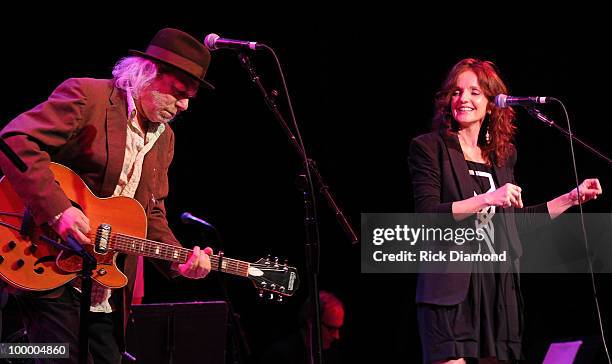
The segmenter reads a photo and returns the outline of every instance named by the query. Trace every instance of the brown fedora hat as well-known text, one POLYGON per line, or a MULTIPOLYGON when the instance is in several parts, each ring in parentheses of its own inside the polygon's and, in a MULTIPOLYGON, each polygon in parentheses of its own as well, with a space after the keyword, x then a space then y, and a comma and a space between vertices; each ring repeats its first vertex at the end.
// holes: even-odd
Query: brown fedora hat
POLYGON ((200 81, 204 85, 213 90, 214 86, 204 79, 211 57, 210 53, 204 44, 183 31, 171 28, 165 28, 157 32, 147 48, 146 52, 142 52, 135 50, 130 50, 129 54, 146 58, 161 62, 177 68, 200 81))

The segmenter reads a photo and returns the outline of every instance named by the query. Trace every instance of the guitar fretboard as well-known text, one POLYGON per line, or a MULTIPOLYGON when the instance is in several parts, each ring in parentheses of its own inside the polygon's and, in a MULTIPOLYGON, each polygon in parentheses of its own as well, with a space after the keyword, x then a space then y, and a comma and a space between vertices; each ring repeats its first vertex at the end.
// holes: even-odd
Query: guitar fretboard
MULTIPOLYGON (((192 250, 185 248, 150 240, 133 237, 127 235, 112 233, 109 248, 121 252, 132 255, 140 255, 168 261, 178 262, 180 264, 186 263, 192 250)), ((250 263, 217 255, 210 256, 212 270, 245 277, 249 276, 248 271, 250 263)))

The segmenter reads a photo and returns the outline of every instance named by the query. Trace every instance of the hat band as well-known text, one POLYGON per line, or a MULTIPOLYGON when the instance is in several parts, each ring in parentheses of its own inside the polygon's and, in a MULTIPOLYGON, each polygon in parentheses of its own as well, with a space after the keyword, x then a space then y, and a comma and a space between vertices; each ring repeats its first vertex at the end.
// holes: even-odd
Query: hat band
POLYGON ((153 45, 149 45, 146 53, 170 64, 190 74, 200 80, 202 80, 204 75, 205 71, 200 65, 192 61, 166 49, 153 45))

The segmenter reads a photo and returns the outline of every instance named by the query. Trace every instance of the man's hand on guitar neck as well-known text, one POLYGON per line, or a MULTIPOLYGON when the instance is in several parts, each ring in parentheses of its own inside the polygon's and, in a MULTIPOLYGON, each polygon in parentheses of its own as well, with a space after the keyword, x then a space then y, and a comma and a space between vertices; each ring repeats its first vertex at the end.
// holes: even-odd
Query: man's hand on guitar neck
POLYGON ((202 250, 197 246, 195 246, 189 258, 186 263, 178 265, 178 272, 183 276, 189 278, 198 279, 203 278, 210 272, 211 268, 211 264, 209 256, 213 254, 213 250, 209 247, 202 250))
POLYGON ((83 212, 75 207, 71 206, 60 214, 59 218, 56 218, 54 222, 50 223, 50 226, 60 235, 62 239, 66 240, 68 235, 72 235, 81 244, 91 243, 91 241, 85 234, 89 233, 90 229, 89 223, 90 223, 89 219, 83 214, 83 212))

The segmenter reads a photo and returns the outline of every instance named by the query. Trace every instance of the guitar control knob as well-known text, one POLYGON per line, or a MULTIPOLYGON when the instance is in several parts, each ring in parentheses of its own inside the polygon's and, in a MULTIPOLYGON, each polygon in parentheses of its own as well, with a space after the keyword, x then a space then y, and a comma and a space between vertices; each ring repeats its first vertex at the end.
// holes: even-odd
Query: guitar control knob
POLYGON ((281 292, 285 292, 285 287, 284 286, 280 286, 279 289, 281 292))
POLYGON ((275 289, 276 287, 276 285, 275 284, 271 284, 271 289, 275 289))
POLYGON ((4 259, 4 257, 0 255, 0 264, 3 263, 4 259))
POLYGON ((37 245, 33 244, 32 243, 29 247, 29 249, 30 253, 34 254, 35 253, 37 249, 37 245))
POLYGON ((8 244, 9 249, 11 250, 15 249, 16 245, 16 242, 11 240, 8 244))
POLYGON ((98 270, 98 274, 102 276, 106 275, 107 273, 107 271, 103 268, 102 268, 98 270))
POLYGON ((24 266, 25 263, 23 259, 19 259, 15 262, 16 268, 20 268, 24 266))

